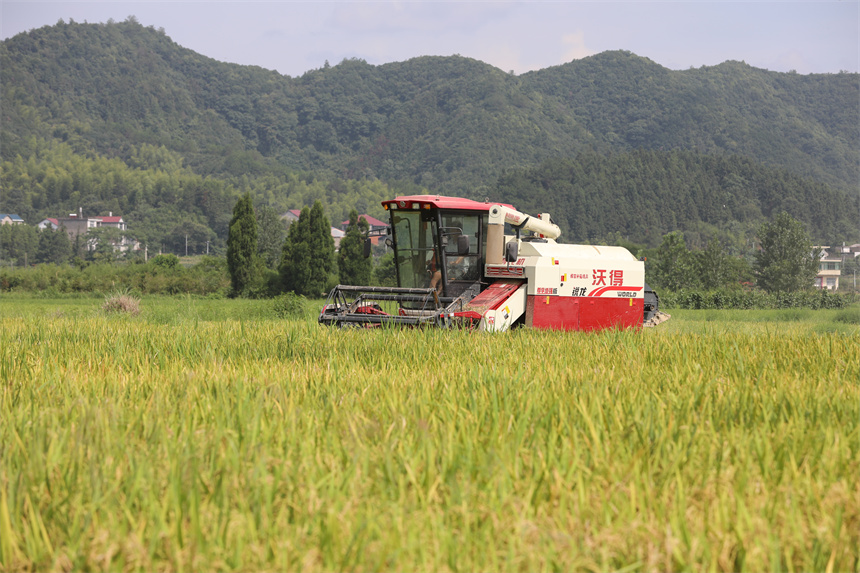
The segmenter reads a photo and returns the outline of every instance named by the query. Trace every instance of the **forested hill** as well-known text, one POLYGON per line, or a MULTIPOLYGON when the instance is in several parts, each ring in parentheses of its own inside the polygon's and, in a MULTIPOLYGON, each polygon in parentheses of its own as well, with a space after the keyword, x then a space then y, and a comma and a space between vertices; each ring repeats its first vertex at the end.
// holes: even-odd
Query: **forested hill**
POLYGON ((855 190, 860 179, 860 75, 851 73, 802 75, 757 69, 741 62, 731 61, 712 67, 673 71, 626 52, 605 52, 592 57, 524 75, 522 79, 531 89, 561 103, 565 111, 604 144, 616 149, 690 149, 709 154, 739 154, 769 166, 786 168, 796 173, 855 190))
MULTIPOLYGON (((238 189, 250 189, 258 199, 281 207, 295 207, 282 191, 287 182, 294 187, 308 176, 342 181, 313 192, 335 203, 357 194, 371 201, 388 190, 377 185, 420 186, 439 193, 483 198, 499 192, 499 176, 583 153, 626 154, 637 149, 661 151, 688 150, 714 155, 739 155, 761 165, 816 180, 845 200, 853 201, 860 178, 860 87, 857 74, 802 75, 767 72, 734 61, 708 68, 673 71, 628 52, 608 52, 552 68, 516 76, 470 58, 458 57, 424 57, 378 66, 352 59, 293 78, 257 67, 221 63, 179 46, 162 32, 129 19, 122 23, 92 24, 62 23, 18 35, 0 43, 0 83, 2 87, 0 149, 7 171, 15 171, 31 187, 10 189, 6 180, 0 209, 44 216, 57 206, 85 200, 89 191, 72 178, 63 191, 46 192, 47 156, 68 159, 68 151, 88 161, 117 160, 132 169, 184 169, 181 179, 195 175, 194 189, 216 188, 209 177, 219 180, 218 203, 238 189), (373 182, 378 186, 368 195, 354 185, 344 194, 346 180, 373 182), (27 179, 35 171, 41 179, 27 179)), ((210 199, 199 199, 198 222, 223 235, 210 199)), ((148 192, 146 205, 169 210, 170 194, 148 192)), ((110 186, 103 183, 100 197, 89 202, 94 207, 110 204, 110 186)), ((107 166, 96 168, 75 166, 94 174, 107 166)), ((146 177, 136 185, 147 189, 146 177)), ((126 208, 137 208, 132 197, 126 208)))
POLYGON ((767 72, 734 61, 708 68, 672 71, 628 52, 610 52, 516 77, 481 62, 461 57, 424 57, 375 67, 354 59, 291 78, 261 68, 221 63, 178 46, 160 31, 128 21, 110 24, 59 24, 16 36, 2 43, 3 158, 18 153, 21 140, 31 136, 77 138, 99 154, 119 156, 132 144, 146 142, 181 152, 199 174, 244 174, 247 169, 266 169, 266 158, 292 169, 329 169, 341 175, 373 175, 382 179, 407 179, 433 189, 460 193, 492 182, 504 167, 528 167, 548 157, 569 156, 584 148, 626 150, 640 147, 738 153, 772 166, 779 166, 829 182, 854 186, 860 179, 860 88, 857 74, 804 75, 767 72))
POLYGON ((549 160, 531 169, 512 171, 501 177, 496 190, 498 198, 531 213, 550 212, 564 232, 563 239, 569 242, 604 242, 612 236, 650 245, 658 244, 664 234, 672 230, 683 230, 693 246, 704 247, 711 238, 719 238, 724 244, 739 247, 753 238, 760 222, 785 210, 806 223, 817 241, 832 245, 858 236, 858 218, 860 199, 857 194, 847 195, 825 184, 780 170, 769 168, 741 156, 707 155, 687 150, 664 151, 638 150, 629 153, 604 155, 593 152, 584 152, 572 158, 549 160))

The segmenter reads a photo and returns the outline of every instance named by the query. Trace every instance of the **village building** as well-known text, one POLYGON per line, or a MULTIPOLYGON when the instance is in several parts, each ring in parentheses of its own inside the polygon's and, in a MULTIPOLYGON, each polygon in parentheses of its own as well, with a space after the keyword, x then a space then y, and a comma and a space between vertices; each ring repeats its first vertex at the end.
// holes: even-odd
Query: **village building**
POLYGON ((10 214, 0 213, 0 225, 17 225, 24 224, 24 220, 19 215, 15 214, 10 214))
MULTIPOLYGON (((377 245, 386 236, 386 232, 389 226, 388 224, 367 214, 358 215, 359 220, 363 219, 368 223, 369 229, 369 237, 373 245, 377 245)), ((341 229, 345 232, 349 224, 349 220, 346 220, 341 223, 341 229)))
POLYGON ((815 246, 814 249, 821 249, 821 255, 819 261, 819 269, 815 279, 814 285, 816 289, 837 290, 839 286, 839 281, 843 260, 843 256, 840 248, 832 248, 829 246, 815 246))
MULTIPOLYGON (((121 231, 127 231, 127 224, 122 216, 114 216, 112 212, 105 216, 84 216, 81 209, 79 213, 70 213, 67 217, 45 218, 36 225, 40 230, 49 229, 56 230, 63 228, 69 236, 70 240, 74 241, 79 235, 87 235, 92 229, 105 228, 115 228, 121 231)), ((123 235, 114 245, 114 249, 118 251, 139 250, 139 243, 123 235)), ((87 250, 93 251, 99 242, 94 237, 87 239, 87 250)))
MULTIPOLYGON (((302 211, 298 209, 291 209, 280 216, 280 219, 285 222, 288 228, 293 222, 298 220, 302 211)), ((342 238, 345 236, 344 230, 334 227, 330 227, 330 234, 334 242, 335 249, 338 249, 342 238)))

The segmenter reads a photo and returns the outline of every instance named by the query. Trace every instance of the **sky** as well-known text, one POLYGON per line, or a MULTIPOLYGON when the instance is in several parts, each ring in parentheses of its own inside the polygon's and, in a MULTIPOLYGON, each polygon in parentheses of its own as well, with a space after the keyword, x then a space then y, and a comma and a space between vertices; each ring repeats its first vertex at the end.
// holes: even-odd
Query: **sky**
POLYGON ((142 25, 162 29, 177 44, 219 61, 260 66, 293 77, 352 57, 377 65, 428 55, 470 57, 516 74, 558 65, 608 50, 627 50, 674 70, 716 65, 727 60, 743 61, 752 66, 780 72, 817 73, 860 72, 860 0, 820 1, 568 1, 457 1, 396 1, 302 1, 286 0, 178 1, 166 0, 82 2, 78 1, 0 0, 0 34, 3 40, 22 32, 63 21, 98 23, 135 17, 142 25))

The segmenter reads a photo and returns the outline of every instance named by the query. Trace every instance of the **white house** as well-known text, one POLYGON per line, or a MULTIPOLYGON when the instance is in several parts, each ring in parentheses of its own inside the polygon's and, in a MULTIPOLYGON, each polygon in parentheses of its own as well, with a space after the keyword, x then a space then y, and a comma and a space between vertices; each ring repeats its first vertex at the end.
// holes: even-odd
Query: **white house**
POLYGON ((819 248, 822 250, 819 262, 819 270, 816 276, 814 286, 819 289, 837 290, 839 286, 839 278, 841 274, 842 262, 842 254, 839 248, 833 249, 829 246, 818 246, 812 248, 819 248))
POLYGON ((60 225, 58 219, 54 218, 46 218, 37 224, 37 228, 41 230, 48 229, 55 230, 59 229, 60 225))
MULTIPOLYGON (((41 229, 49 228, 56 230, 63 226, 69 236, 70 240, 74 241, 77 236, 82 234, 86 235, 91 229, 106 228, 115 228, 121 231, 126 231, 127 225, 122 216, 114 216, 110 211, 108 216, 100 216, 84 217, 80 209, 78 213, 71 213, 68 217, 50 218, 43 219, 37 226, 41 229)), ((123 235, 114 245, 114 250, 121 251, 135 250, 139 249, 139 244, 123 235)), ((87 239, 87 250, 94 250, 98 244, 96 238, 87 239)))
POLYGON ((334 241, 335 249, 339 249, 340 242, 346 233, 343 231, 334 227, 331 227, 331 235, 334 241))

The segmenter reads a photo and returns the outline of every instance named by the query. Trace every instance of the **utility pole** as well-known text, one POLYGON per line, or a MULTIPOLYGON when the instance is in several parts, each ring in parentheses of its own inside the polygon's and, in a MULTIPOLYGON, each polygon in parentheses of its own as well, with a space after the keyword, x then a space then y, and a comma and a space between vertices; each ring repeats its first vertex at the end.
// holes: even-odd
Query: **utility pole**
POLYGON ((210 240, 207 240, 206 243, 206 254, 208 257, 209 253, 209 246, 210 240))
POLYGON ((186 232, 185 237, 185 255, 187 258, 188 254, 188 235, 186 232))

